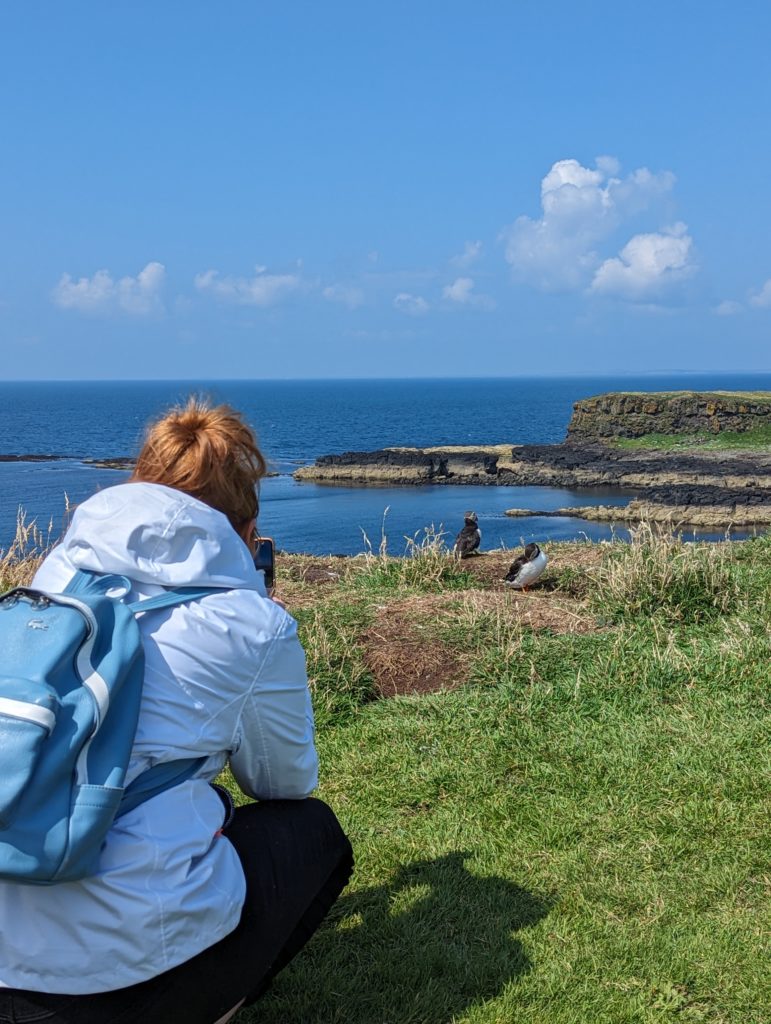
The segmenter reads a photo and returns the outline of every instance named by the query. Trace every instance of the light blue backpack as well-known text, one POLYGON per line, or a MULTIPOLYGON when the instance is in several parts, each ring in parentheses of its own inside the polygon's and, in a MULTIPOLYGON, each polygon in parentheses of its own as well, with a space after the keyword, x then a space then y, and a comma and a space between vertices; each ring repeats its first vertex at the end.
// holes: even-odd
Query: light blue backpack
POLYGON ((51 594, 20 586, 0 596, 0 879, 42 885, 85 878, 96 873, 103 842, 114 819, 154 795, 191 777, 202 765, 206 757, 159 764, 143 773, 124 791, 124 782, 137 724, 144 674, 144 653, 136 616, 212 594, 213 589, 179 588, 136 603, 124 602, 132 584, 125 577, 78 572, 62 594, 51 594))

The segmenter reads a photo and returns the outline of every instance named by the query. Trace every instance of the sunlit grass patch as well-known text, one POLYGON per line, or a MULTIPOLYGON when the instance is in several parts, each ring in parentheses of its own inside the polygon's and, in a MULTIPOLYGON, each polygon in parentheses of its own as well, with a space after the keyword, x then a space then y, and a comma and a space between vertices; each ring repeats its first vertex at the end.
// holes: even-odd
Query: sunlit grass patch
POLYGON ((603 564, 589 573, 592 583, 589 593, 596 610, 612 621, 638 616, 659 616, 674 621, 694 623, 730 612, 737 604, 739 589, 733 568, 734 552, 731 543, 704 545, 685 542, 678 536, 654 524, 642 523, 631 529, 631 543, 611 545, 603 564))
POLYGON ((673 451, 697 448, 705 450, 744 449, 758 449, 771 448, 771 425, 765 425, 746 431, 721 431, 716 433, 705 431, 688 434, 678 434, 652 433, 633 438, 614 438, 610 441, 614 447, 629 450, 652 450, 673 451))
POLYGON ((421 591, 435 591, 449 589, 459 589, 470 585, 471 577, 462 567, 462 563, 454 555, 447 542, 447 534, 441 526, 437 528, 432 524, 410 537, 405 537, 405 547, 402 557, 391 557, 388 550, 388 540, 385 529, 386 508, 379 545, 375 551, 369 537, 364 533, 365 552, 354 561, 352 579, 360 588, 396 590, 406 588, 421 591))

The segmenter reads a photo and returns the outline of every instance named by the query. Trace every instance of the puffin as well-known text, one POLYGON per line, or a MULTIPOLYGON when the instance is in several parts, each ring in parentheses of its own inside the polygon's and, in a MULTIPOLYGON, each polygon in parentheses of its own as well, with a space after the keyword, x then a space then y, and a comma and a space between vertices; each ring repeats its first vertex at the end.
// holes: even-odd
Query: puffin
POLYGON ((467 511, 464 516, 464 526, 458 534, 456 538, 453 550, 456 555, 462 559, 478 553, 481 541, 481 533, 478 527, 478 523, 477 514, 473 511, 467 511))
POLYGON ((529 543, 524 549, 524 554, 518 556, 511 565, 504 580, 506 584, 516 589, 526 590, 541 577, 548 563, 548 559, 537 543, 529 543))

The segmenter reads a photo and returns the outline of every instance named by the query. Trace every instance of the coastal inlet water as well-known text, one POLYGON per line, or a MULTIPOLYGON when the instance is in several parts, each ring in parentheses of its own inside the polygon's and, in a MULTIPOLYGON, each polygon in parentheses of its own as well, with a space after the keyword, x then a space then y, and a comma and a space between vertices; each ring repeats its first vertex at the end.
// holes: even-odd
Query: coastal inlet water
POLYGON ((286 551, 354 554, 364 549, 363 532, 377 549, 384 515, 390 553, 402 554, 406 537, 420 537, 425 526, 443 527, 452 538, 461 526, 465 509, 478 512, 485 547, 517 546, 523 541, 623 536, 625 531, 572 518, 532 517, 512 519, 503 515, 507 507, 547 510, 580 505, 625 503, 631 495, 615 491, 588 491, 539 488, 440 486, 396 488, 331 487, 293 481, 290 471, 322 454, 405 445, 517 443, 555 443, 563 440, 574 402, 583 397, 614 390, 771 390, 771 375, 654 375, 638 377, 460 380, 161 382, 36 382, 0 383, 0 455, 56 455, 65 459, 41 462, 0 462, 0 549, 11 543, 20 506, 43 527, 53 520, 53 535, 60 533, 66 498, 74 505, 96 490, 126 479, 124 472, 85 465, 82 459, 135 456, 147 421, 191 394, 204 394, 242 410, 255 429, 277 475, 262 483, 260 527, 286 551))

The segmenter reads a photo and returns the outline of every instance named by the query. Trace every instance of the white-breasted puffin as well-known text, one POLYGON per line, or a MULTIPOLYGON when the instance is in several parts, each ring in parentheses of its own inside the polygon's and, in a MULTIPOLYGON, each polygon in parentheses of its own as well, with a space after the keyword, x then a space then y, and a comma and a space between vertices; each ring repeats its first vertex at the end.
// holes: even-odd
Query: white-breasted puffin
POLYGON ((478 527, 478 523, 477 514, 473 511, 467 511, 464 517, 464 526, 458 534, 456 538, 453 550, 456 555, 461 558, 466 558, 474 554, 478 554, 481 541, 481 533, 478 527))
POLYGON ((504 580, 506 584, 516 589, 526 590, 540 578, 545 570, 548 562, 547 556, 536 543, 530 543, 524 548, 524 553, 516 558, 510 567, 504 580))

